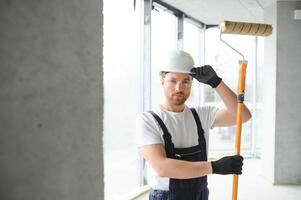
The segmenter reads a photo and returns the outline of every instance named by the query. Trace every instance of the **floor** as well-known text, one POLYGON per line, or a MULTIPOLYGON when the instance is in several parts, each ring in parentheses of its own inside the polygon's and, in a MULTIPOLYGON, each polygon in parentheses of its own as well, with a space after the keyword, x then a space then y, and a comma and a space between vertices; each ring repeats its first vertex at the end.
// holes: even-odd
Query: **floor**
MULTIPOLYGON (((238 199, 239 200, 301 200, 301 185, 274 185, 260 174, 261 170, 260 169, 261 164, 259 159, 245 159, 243 171, 243 175, 239 176, 238 199)), ((209 187, 210 191, 209 200, 228 200, 232 199, 232 176, 210 175, 208 179, 209 183, 209 187)), ((148 194, 147 194, 137 199, 138 200, 148 200, 148 194)))

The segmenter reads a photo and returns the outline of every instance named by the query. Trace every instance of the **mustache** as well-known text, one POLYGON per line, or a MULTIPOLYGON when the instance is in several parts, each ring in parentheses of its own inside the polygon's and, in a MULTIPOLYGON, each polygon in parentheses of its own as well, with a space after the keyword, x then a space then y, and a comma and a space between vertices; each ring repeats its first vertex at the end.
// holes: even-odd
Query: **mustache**
POLYGON ((183 96, 184 96, 184 93, 182 92, 177 92, 172 94, 174 95, 172 96, 177 96, 175 95, 180 96, 178 95, 183 96))

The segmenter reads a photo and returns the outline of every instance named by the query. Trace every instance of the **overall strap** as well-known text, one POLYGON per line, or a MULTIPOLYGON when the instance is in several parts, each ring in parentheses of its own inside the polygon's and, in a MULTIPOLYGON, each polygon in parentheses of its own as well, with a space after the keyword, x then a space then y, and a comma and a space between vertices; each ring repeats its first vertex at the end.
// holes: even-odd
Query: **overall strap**
POLYGON ((204 158, 206 158, 207 161, 207 155, 206 142, 203 128, 202 127, 200 119, 198 114, 195 108, 191 108, 191 110, 197 125, 198 139, 199 145, 201 145, 205 153, 204 158))
POLYGON ((196 112, 195 108, 190 108, 191 110, 197 125, 198 133, 199 137, 203 135, 204 135, 204 131, 202 127, 201 122, 198 115, 197 110, 196 112))
POLYGON ((174 144, 172 142, 171 136, 167 128, 164 123, 158 115, 152 111, 148 111, 155 119, 157 121, 163 132, 163 138, 164 140, 166 153, 168 158, 173 158, 174 156, 174 144))

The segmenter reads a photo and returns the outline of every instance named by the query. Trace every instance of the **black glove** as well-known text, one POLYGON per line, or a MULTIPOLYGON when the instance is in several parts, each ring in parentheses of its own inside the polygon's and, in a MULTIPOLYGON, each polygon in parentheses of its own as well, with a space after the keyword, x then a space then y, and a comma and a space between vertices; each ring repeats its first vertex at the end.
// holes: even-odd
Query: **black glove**
POLYGON ((232 156, 227 156, 220 159, 216 161, 212 161, 211 163, 212 167, 212 173, 225 175, 228 174, 242 174, 243 158, 243 157, 239 155, 236 155, 232 156))
POLYGON ((199 82, 204 83, 209 85, 213 88, 216 88, 220 83, 222 79, 219 77, 217 75, 213 68, 209 65, 205 65, 201 67, 192 68, 191 70, 192 74, 192 78, 193 77, 199 81, 199 82))

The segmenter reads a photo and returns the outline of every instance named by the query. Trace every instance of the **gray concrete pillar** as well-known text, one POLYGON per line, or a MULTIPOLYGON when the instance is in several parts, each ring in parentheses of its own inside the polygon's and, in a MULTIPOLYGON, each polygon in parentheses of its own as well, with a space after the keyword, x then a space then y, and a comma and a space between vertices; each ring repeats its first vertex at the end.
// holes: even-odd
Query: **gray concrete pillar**
POLYGON ((300 38, 301 32, 301 20, 294 20, 294 9, 301 9, 301 1, 291 2, 282 2, 280 1, 265 9, 265 21, 274 25, 274 32, 272 36, 268 37, 265 41, 265 53, 264 88, 264 102, 265 108, 264 113, 265 129, 263 147, 263 159, 264 173, 274 184, 301 184, 301 119, 300 115, 301 111, 301 105, 300 101, 301 95, 300 91, 301 85, 301 80, 300 76, 301 72, 301 42, 300 38))
POLYGON ((0 1, 0 167, 0 199, 7 200, 84 200, 103 199, 103 181, 102 140, 103 118, 102 49, 102 1, 94 0, 85 1, 77 0, 53 0, 11 1, 0 1))

